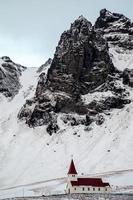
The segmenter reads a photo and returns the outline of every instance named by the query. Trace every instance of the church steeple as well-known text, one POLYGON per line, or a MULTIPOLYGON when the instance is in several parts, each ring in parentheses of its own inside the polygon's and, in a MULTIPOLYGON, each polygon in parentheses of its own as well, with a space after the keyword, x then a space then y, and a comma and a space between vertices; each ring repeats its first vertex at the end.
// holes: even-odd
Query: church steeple
POLYGON ((75 174, 76 176, 77 173, 73 159, 72 158, 71 162, 68 173, 68 175, 73 174, 75 174))

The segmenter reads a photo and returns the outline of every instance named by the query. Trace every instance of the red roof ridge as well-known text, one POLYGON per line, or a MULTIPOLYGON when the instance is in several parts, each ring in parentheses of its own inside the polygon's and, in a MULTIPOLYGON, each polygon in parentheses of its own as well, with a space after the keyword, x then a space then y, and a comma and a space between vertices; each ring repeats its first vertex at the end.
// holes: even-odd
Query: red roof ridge
POLYGON ((87 178, 77 178, 77 181, 71 181, 72 186, 82 186, 80 185, 85 186, 90 186, 99 187, 103 187, 110 186, 109 183, 104 183, 101 178, 89 178, 85 177, 87 178))

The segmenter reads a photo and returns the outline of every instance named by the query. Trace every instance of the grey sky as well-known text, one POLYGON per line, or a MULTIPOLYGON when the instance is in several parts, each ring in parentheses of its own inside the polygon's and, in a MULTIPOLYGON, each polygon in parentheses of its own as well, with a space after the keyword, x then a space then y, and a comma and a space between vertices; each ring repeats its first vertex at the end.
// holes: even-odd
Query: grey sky
POLYGON ((0 56, 6 55, 11 57, 15 62, 29 66, 38 66, 45 62, 48 57, 53 57, 54 52, 62 32, 70 27, 70 25, 76 18, 82 14, 89 20, 94 23, 99 14, 100 9, 106 8, 113 12, 118 12, 122 13, 128 17, 133 21, 133 0, 0 0, 0 56))

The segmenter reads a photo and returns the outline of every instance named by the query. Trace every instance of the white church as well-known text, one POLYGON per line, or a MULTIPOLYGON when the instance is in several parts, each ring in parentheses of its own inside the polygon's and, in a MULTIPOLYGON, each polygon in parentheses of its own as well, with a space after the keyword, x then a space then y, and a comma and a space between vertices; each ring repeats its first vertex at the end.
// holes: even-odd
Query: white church
POLYGON ((109 183, 107 183, 103 182, 101 178, 97 178, 83 177, 78 177, 78 176, 74 163, 73 158, 71 161, 70 167, 68 173, 68 177, 66 191, 68 193, 107 193, 111 192, 111 188, 109 183))

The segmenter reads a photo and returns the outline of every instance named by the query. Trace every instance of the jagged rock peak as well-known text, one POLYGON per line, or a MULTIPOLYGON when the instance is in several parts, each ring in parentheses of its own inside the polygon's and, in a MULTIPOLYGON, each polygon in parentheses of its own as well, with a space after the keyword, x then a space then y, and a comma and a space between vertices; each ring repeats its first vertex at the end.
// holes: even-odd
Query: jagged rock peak
POLYGON ((80 15, 77 20, 82 20, 80 21, 84 20, 87 21, 85 20, 89 21, 82 15, 80 15))
POLYGON ((105 8, 101 10, 100 13, 100 17, 105 18, 107 16, 111 16, 113 14, 105 8))
POLYGON ((45 63, 38 68, 37 73, 40 73, 44 71, 45 69, 46 71, 46 68, 50 66, 52 62, 52 59, 50 57, 45 63))
POLYGON ((95 28, 107 28, 110 23, 113 23, 118 21, 118 23, 122 23, 126 26, 124 27, 127 27, 131 26, 131 20, 126 17, 122 14, 117 13, 113 13, 107 10, 107 9, 103 9, 100 11, 100 15, 97 20, 95 24, 95 28))
POLYGON ((71 24, 71 28, 72 27, 76 26, 80 24, 81 25, 88 25, 89 28, 93 27, 92 26, 91 22, 86 19, 83 15, 81 15, 71 24))
POLYGON ((76 19, 71 25, 69 30, 63 32, 63 35, 62 33, 61 38, 59 42, 58 46, 62 44, 61 43, 62 39, 66 38, 67 39, 71 38, 73 39, 73 43, 82 38, 84 39, 84 37, 89 35, 92 30, 92 26, 91 22, 89 22, 86 18, 81 15, 82 16, 78 16, 80 17, 76 19))
POLYGON ((9 58, 11 57, 6 56, 2 56, 1 59, 6 62, 11 62, 13 61, 9 58))
MULTIPOLYGON (((95 30, 90 22, 82 16, 81 16, 71 24, 70 29, 66 31, 62 34, 54 55, 53 59, 47 74, 47 79, 44 72, 40 76, 35 95, 33 99, 27 101, 20 111, 18 117, 25 120, 27 124, 31 127, 44 125, 48 125, 47 130, 51 135, 51 131, 54 132, 58 131, 59 127, 57 123, 58 113, 68 114, 76 113, 80 115, 85 115, 86 118, 84 123, 88 125, 93 121, 95 117, 92 115, 97 115, 105 110, 109 110, 115 108, 122 108, 126 104, 131 102, 127 99, 123 99, 125 89, 119 87, 119 86, 115 81, 120 78, 120 73, 114 66, 110 57, 108 45, 102 34, 99 34, 99 31, 95 30), (109 91, 114 93, 112 97, 108 97, 104 99, 97 102, 95 99, 90 102, 84 103, 83 96, 90 93, 93 93, 94 91, 105 92, 109 91)), ((103 119, 101 117, 99 123, 103 123, 103 119)))
POLYGON ((0 94, 1 92, 4 96, 13 98, 18 92, 21 86, 20 83, 19 78, 22 73, 26 68, 26 67, 20 65, 15 63, 7 56, 4 56, 0 58, 0 94))
POLYGON ((91 29, 92 31, 92 26, 91 22, 89 22, 85 17, 84 18, 82 14, 81 16, 77 17, 79 18, 75 20, 71 25, 70 31, 75 33, 75 31, 78 31, 76 33, 82 33, 83 35, 87 35, 90 31, 91 29))
POLYGON ((95 24, 94 29, 96 31, 100 31, 103 36, 108 42, 109 47, 121 48, 122 51, 129 50, 133 49, 133 36, 132 38, 133 32, 133 23, 131 23, 131 20, 126 17, 122 14, 116 13, 112 13, 109 11, 105 9, 103 9, 100 11, 100 15, 97 20, 95 24))
POLYGON ((103 18, 114 18, 112 19, 117 20, 121 18, 126 18, 127 19, 123 14, 115 13, 110 12, 110 11, 105 8, 101 10, 100 13, 100 17, 103 18))
POLYGON ((51 64, 52 60, 50 57, 45 63, 44 65, 47 66, 51 64))
POLYGON ((87 93, 97 87, 105 81, 108 75, 114 68, 108 53, 108 47, 106 42, 98 33, 94 32, 93 28, 91 24, 88 20, 81 16, 76 20, 72 24, 69 30, 64 32, 61 36, 60 40, 57 47, 51 66, 48 72, 46 87, 47 88, 53 91, 64 91, 75 96, 81 93, 87 93))

